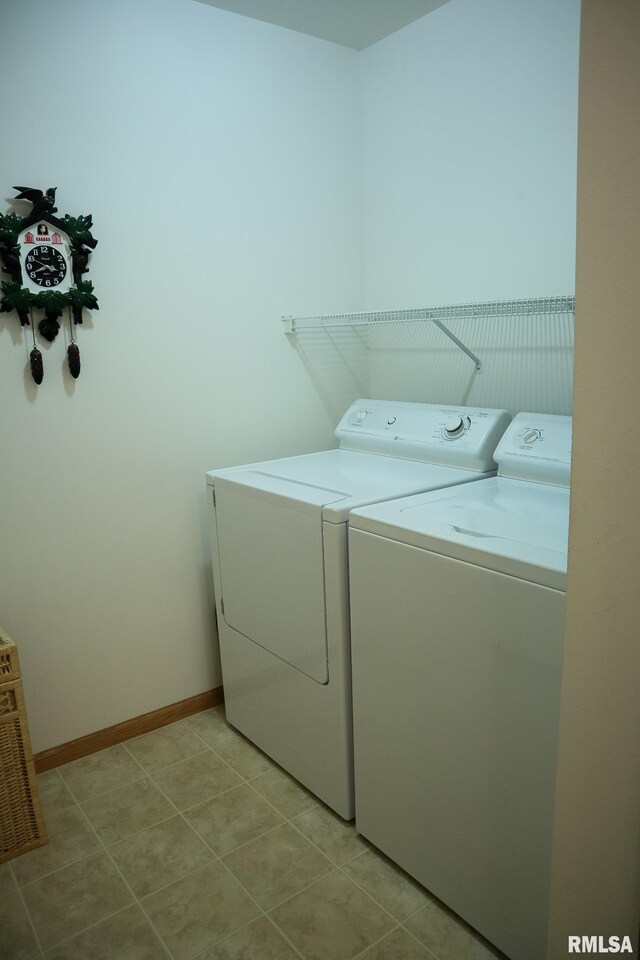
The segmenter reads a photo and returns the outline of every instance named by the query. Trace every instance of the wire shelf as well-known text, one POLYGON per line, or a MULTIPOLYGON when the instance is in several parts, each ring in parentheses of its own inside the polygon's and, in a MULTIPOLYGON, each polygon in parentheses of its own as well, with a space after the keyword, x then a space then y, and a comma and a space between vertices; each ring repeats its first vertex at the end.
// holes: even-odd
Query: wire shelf
POLYGON ((306 317, 282 317, 285 333, 292 334, 310 330, 425 321, 431 321, 475 363, 477 372, 481 372, 481 361, 445 326, 445 322, 460 320, 506 317, 534 316, 575 313, 575 296, 558 296, 520 300, 510 300, 425 307, 383 311, 375 311, 306 317))

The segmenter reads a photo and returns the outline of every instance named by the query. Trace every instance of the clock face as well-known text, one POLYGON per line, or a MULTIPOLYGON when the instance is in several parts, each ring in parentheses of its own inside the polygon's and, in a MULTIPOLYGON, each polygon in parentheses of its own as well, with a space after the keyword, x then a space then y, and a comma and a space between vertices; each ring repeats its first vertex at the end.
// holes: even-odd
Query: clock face
POLYGON ((56 288, 65 278, 67 274, 67 263, 60 250, 48 245, 36 245, 28 251, 24 263, 25 272, 32 282, 39 287, 46 289, 56 288))

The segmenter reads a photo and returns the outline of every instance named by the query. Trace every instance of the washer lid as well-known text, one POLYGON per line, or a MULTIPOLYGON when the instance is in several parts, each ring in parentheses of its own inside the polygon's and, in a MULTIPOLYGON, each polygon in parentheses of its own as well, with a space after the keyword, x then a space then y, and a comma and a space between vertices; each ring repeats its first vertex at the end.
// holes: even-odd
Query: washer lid
POLYGON ((214 471, 207 474, 207 482, 215 486, 220 479, 251 489, 251 496, 267 500, 278 499, 282 505, 302 512, 313 513, 321 506, 323 519, 333 523, 345 522, 353 508, 388 499, 408 496, 415 493, 480 479, 485 473, 448 466, 341 449, 337 449, 301 456, 214 471))
POLYGON ((351 527, 557 589, 565 590, 569 515, 569 488, 498 477, 493 477, 456 487, 375 505, 353 512, 350 519, 351 527))

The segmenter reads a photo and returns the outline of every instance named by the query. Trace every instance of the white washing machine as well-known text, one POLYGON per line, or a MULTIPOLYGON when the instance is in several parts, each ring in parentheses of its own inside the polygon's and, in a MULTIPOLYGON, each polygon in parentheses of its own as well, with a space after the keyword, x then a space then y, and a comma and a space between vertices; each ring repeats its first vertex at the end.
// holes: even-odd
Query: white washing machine
POLYGON ((471 481, 495 471, 493 452, 511 417, 505 411, 359 399, 350 407, 336 428, 339 449, 210 472, 207 476, 210 493, 214 580, 227 720, 344 818, 354 815, 347 539, 348 515, 354 506, 471 481))
POLYGON ((356 825, 362 833, 513 960, 539 960, 545 953, 561 670, 568 530, 571 423, 570 417, 518 414, 497 447, 498 476, 454 488, 359 509, 350 516, 350 557, 356 825))

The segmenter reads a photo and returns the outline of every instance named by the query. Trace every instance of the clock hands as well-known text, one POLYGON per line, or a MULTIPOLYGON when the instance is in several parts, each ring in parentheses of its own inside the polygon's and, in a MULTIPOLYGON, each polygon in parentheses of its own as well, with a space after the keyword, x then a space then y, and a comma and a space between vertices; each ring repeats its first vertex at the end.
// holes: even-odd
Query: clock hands
POLYGON ((31 259, 35 263, 39 264, 39 266, 34 268, 33 272, 40 273, 46 270, 50 273, 55 273, 58 271, 58 267, 54 264, 46 263, 32 255, 31 259))

